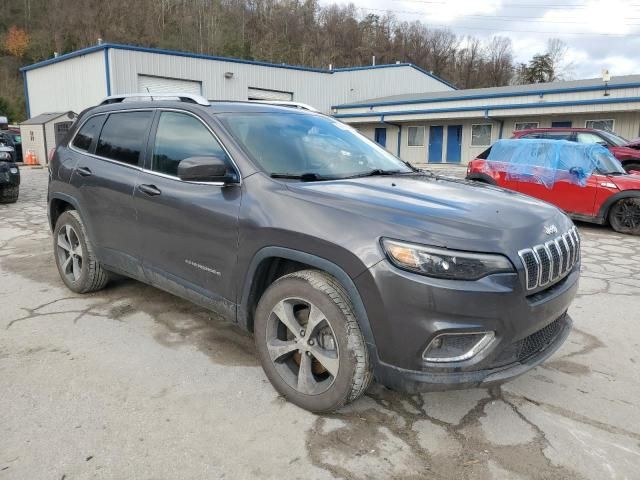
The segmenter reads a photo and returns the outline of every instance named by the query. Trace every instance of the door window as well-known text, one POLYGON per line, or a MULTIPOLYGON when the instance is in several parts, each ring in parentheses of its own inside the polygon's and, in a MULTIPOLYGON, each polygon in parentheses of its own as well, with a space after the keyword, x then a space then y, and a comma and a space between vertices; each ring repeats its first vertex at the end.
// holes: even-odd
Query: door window
POLYGON ((105 115, 99 115, 92 117, 84 124, 75 137, 72 144, 77 149, 83 151, 89 151, 93 141, 98 135, 104 121, 105 115))
POLYGON ((162 112, 158 125, 153 152, 152 170, 172 176, 177 176, 178 164, 183 160, 190 157, 214 156, 228 160, 228 156, 220 144, 203 123, 191 115, 174 112, 162 112))
POLYGON ((140 162, 141 154, 146 144, 147 137, 153 114, 150 110, 133 112, 113 113, 109 115, 105 123, 99 138, 96 150, 96 155, 115 160, 126 164, 138 166, 140 162))

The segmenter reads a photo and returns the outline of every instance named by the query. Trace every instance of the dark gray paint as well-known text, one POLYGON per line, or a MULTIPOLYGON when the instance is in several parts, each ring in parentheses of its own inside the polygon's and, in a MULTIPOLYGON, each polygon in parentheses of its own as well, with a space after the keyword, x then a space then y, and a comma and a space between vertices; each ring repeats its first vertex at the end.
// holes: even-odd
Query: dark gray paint
MULTIPOLYGON (((194 184, 74 151, 67 146, 59 146, 51 164, 50 200, 66 198, 80 210, 100 260, 104 265, 221 312, 249 329, 253 323, 250 290, 258 264, 272 257, 286 258, 328 271, 339 279, 352 297, 379 380, 402 389, 430 388, 450 374, 447 386, 477 384, 497 372, 489 366, 501 347, 535 332, 565 313, 577 289, 579 266, 551 289, 526 292, 518 251, 547 240, 542 227, 554 223, 562 234, 573 226, 571 220, 554 206, 500 188, 422 174, 321 182, 302 182, 270 178, 251 162, 216 119, 218 112, 269 112, 279 107, 237 103, 219 103, 209 107, 167 101, 152 103, 153 108, 187 111, 199 117, 215 133, 233 160, 240 181, 231 185, 194 184), (473 282, 435 279, 395 269, 386 259, 379 242, 384 237, 461 250, 504 254, 513 262, 517 273, 494 275, 473 282), (420 355, 436 331, 496 330, 499 346, 454 368, 425 366, 420 355), (92 176, 79 176, 81 166, 91 169, 92 176), (530 294, 540 293, 534 303, 530 294), (469 375, 454 376, 455 370, 469 375), (438 382, 428 380, 437 373, 438 382)), ((149 108, 149 102, 101 106, 83 113, 69 139, 88 116, 101 112, 149 108)), ((549 355, 549 349, 528 362, 532 365, 549 355)), ((566 335, 560 335, 552 348, 560 344, 566 335)), ((514 374, 524 369, 514 367, 514 374)))

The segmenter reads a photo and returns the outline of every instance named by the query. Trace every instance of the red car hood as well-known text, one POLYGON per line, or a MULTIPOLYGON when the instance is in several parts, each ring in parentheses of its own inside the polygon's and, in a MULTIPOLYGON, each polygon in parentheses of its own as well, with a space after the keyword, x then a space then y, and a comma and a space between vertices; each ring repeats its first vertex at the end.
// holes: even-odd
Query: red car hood
POLYGON ((608 177, 621 191, 626 190, 640 190, 640 174, 630 174, 628 175, 613 175, 608 177))
MULTIPOLYGON (((637 158, 639 154, 638 149, 631 148, 630 146, 620 146, 618 147, 610 147, 611 153, 617 158, 623 160, 630 158, 637 158)), ((638 148, 640 148, 640 144, 639 142, 638 148)))

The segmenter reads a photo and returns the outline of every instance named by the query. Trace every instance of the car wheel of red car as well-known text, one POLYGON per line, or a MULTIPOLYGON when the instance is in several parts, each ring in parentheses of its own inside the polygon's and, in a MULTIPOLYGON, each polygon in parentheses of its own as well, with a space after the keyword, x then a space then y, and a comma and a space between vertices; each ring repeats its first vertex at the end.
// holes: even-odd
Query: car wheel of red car
POLYGON ((636 197, 634 198, 627 198, 620 200, 614 204, 609 213, 609 221, 613 229, 620 233, 626 233, 640 235, 640 197, 636 197))

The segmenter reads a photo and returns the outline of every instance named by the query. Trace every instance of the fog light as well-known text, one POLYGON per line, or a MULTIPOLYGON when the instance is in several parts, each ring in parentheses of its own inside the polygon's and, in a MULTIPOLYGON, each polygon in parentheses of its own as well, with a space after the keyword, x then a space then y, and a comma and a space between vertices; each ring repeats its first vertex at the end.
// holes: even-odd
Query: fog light
POLYGON ((423 354, 423 359, 429 362, 457 362, 469 359, 476 355, 486 347, 493 339, 495 335, 493 331, 488 332, 470 333, 459 333, 441 334, 435 337, 428 345, 423 354))

